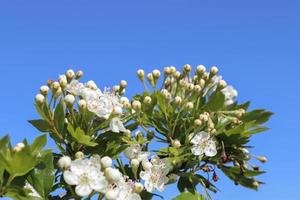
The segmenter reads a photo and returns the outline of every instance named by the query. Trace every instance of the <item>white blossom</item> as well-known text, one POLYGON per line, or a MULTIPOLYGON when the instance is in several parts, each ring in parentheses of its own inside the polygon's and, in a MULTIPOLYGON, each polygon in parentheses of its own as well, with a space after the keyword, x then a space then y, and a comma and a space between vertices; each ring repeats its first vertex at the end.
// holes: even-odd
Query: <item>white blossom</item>
POLYGON ((92 158, 88 159, 79 159, 72 161, 71 165, 69 170, 65 171, 63 175, 64 177, 65 182, 70 185, 76 185, 75 190, 76 194, 80 196, 87 196, 92 193, 93 190, 104 193, 106 189, 108 184, 108 183, 102 171, 101 170, 100 157, 98 156, 93 156, 92 158))
POLYGON ((111 187, 106 193, 106 197, 107 199, 120 200, 141 200, 141 199, 140 195, 134 192, 134 182, 130 180, 128 180, 126 181, 124 177, 117 182, 111 185, 111 187))
POLYGON ((83 83, 81 83, 77 80, 73 80, 66 86, 66 90, 70 93, 74 94, 75 95, 82 95, 82 92, 86 89, 83 83))
POLYGON ((190 143, 193 145, 191 150, 194 155, 201 156, 206 155, 204 156, 212 157, 216 155, 217 154, 216 145, 214 141, 210 138, 210 134, 206 132, 202 131, 196 134, 191 134, 190 137, 190 143))
POLYGON ((110 127, 111 131, 117 133, 122 132, 126 132, 127 130, 124 126, 122 122, 119 117, 115 117, 111 119, 110 123, 110 127))
POLYGON ((150 154, 151 153, 144 151, 142 151, 142 149, 141 145, 137 144, 134 144, 130 146, 125 149, 124 153, 127 158, 131 160, 134 159, 136 159, 141 162, 142 161, 147 160, 150 154))
POLYGON ((238 94, 236 90, 231 86, 226 86, 225 88, 221 90, 225 97, 225 105, 227 106, 233 104, 235 99, 236 98, 238 94))
POLYGON ((140 172, 140 176, 145 182, 144 184, 145 188, 148 192, 152 192, 156 189, 161 192, 164 190, 165 186, 165 184, 167 184, 169 180, 167 176, 170 170, 170 166, 168 162, 164 159, 161 159, 157 157, 153 157, 151 160, 152 166, 146 170, 140 172))

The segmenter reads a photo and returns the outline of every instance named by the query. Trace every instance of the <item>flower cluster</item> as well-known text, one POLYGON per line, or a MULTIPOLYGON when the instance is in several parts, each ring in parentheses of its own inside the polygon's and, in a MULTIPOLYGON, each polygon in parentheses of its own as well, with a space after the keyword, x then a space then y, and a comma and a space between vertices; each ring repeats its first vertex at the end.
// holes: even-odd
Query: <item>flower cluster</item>
POLYGON ((197 199, 210 199, 207 190, 217 192, 215 184, 219 179, 218 173, 223 173, 236 184, 257 190, 262 183, 255 177, 265 172, 255 164, 255 159, 263 163, 268 160, 264 157, 251 154, 249 143, 252 135, 267 130, 263 125, 273 113, 261 109, 248 112, 249 102, 240 104, 237 100, 237 91, 218 74, 218 68, 214 66, 208 71, 203 65, 197 66, 193 73, 192 66, 187 64, 180 71, 174 67, 165 67, 163 73, 156 69, 146 75, 143 69, 137 70, 137 75, 145 90, 133 96, 131 100, 124 96, 127 83, 124 79, 117 85, 101 90, 93 80, 83 81, 83 72, 70 69, 56 80, 48 80, 46 84, 40 87, 39 93, 35 97, 35 105, 41 119, 28 121, 41 132, 48 133, 57 148, 54 152, 42 149, 46 143, 46 135, 37 138, 30 146, 26 140, 13 146, 9 142, 9 138, 5 137, 0 140, 0 184, 0 196, 6 196, 15 199, 87 199, 130 200, 151 199, 158 192, 162 192, 170 184, 176 184, 181 193, 177 199, 189 197, 197 199), (202 195, 196 190, 200 184, 206 192, 202 195))

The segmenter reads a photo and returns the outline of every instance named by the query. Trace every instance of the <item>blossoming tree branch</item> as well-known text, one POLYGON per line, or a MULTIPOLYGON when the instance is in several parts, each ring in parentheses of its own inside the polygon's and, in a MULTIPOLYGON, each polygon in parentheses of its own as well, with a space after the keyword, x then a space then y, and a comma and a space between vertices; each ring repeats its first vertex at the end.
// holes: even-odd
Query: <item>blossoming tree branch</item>
POLYGON ((198 65, 193 74, 190 65, 185 65, 180 73, 175 67, 165 67, 163 76, 159 70, 154 70, 145 76, 144 71, 139 69, 136 74, 144 87, 144 91, 133 96, 131 100, 124 96, 127 82, 122 80, 119 85, 100 90, 94 81, 82 82, 83 71, 68 70, 65 75, 60 75, 57 81, 49 80, 46 85, 40 87, 40 93, 35 96, 35 107, 41 118, 28 121, 40 131, 41 135, 30 144, 26 140, 13 146, 7 135, 0 140, 0 196, 19 200, 64 199, 89 199, 130 200, 151 199, 156 196, 161 197, 165 188, 172 184, 176 184, 181 195, 175 197, 164 197, 168 199, 183 200, 200 200, 211 199, 210 192, 217 192, 218 173, 223 173, 237 185, 257 190, 262 183, 255 177, 265 172, 253 164, 255 159, 263 163, 268 160, 264 157, 251 154, 249 143, 252 135, 267 130, 263 125, 273 113, 261 109, 248 111, 249 102, 240 104, 236 101, 237 91, 218 75, 218 67, 212 67, 208 72, 203 65, 198 65), (47 138, 51 138, 57 146, 55 150, 45 149, 47 138))

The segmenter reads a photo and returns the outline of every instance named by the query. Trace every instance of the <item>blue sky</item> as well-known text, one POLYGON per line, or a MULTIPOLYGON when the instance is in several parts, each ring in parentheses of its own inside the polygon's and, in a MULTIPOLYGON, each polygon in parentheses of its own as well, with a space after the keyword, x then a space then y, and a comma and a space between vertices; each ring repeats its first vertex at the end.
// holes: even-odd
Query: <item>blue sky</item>
MULTIPOLYGON (((266 183, 258 193, 238 187, 222 176, 218 185, 221 191, 214 199, 250 200, 255 199, 296 199, 300 194, 298 181, 299 177, 299 115, 300 97, 299 90, 300 62, 299 58, 300 48, 300 22, 299 1, 285 0, 204 1, 200 0, 104 1, 91 0, 87 1, 15 1, 0 1, 0 81, 1 89, 0 136, 10 132, 14 144, 26 137, 32 140, 39 133, 25 120, 37 118, 33 104, 33 99, 39 88, 49 78, 55 78, 69 68, 85 70, 85 80, 94 79, 101 87, 117 84, 122 78, 129 82, 128 96, 142 90, 134 73, 139 67, 149 71, 155 68, 161 69, 165 66, 172 65, 179 67, 187 63, 192 65, 203 64, 207 66, 218 65, 222 76, 239 91, 239 101, 252 100, 252 108, 265 108, 277 113, 268 124, 272 129, 264 134, 255 136, 250 144, 256 146, 253 153, 266 155, 270 161, 263 167, 269 172, 261 177, 266 183)), ((168 200, 177 193, 176 187, 170 187, 163 193, 168 200)))

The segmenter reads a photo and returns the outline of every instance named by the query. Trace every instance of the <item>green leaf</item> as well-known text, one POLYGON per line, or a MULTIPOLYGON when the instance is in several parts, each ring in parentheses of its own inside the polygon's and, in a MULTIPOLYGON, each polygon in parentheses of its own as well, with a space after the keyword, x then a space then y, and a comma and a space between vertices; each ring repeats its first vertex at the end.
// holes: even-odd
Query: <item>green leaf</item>
POLYGON ((54 114, 54 118, 55 126, 61 134, 63 132, 65 119, 64 106, 64 102, 61 98, 60 101, 55 110, 54 114))
POLYGON ((202 194, 201 196, 198 192, 192 193, 187 191, 182 193, 181 194, 174 198, 172 199, 175 200, 205 200, 205 198, 202 194))
POLYGON ((40 131, 43 132, 50 132, 51 130, 51 128, 49 124, 46 120, 40 119, 36 119, 38 120, 29 120, 28 122, 31 124, 40 131))
POLYGON ((29 176, 27 180, 37 192, 43 199, 48 199, 48 196, 52 190, 53 183, 55 178, 54 174, 53 157, 51 151, 47 151, 42 156, 40 160, 41 162, 31 171, 29 176))
POLYGON ((216 111, 222 109, 224 105, 225 99, 225 97, 223 93, 218 91, 219 92, 216 92, 211 96, 210 97, 208 100, 207 104, 206 104, 205 108, 210 111, 216 111))
POLYGON ((36 154, 41 151, 44 146, 46 145, 47 141, 47 137, 44 133, 44 135, 42 135, 36 138, 32 144, 31 145, 31 150, 33 154, 36 154))
POLYGON ((83 130, 80 128, 79 127, 74 130, 73 126, 70 124, 69 123, 67 128, 69 132, 76 141, 77 143, 82 144, 88 146, 95 146, 98 144, 94 142, 93 142, 91 137, 90 136, 85 134, 83 130))

